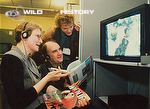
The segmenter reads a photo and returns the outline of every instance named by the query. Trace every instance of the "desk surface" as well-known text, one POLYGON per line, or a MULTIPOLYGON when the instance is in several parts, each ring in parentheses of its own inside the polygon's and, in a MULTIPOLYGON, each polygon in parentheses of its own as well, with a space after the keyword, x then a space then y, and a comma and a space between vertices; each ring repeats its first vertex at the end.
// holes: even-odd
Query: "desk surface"
POLYGON ((129 66, 133 66, 146 67, 150 67, 150 64, 143 64, 135 62, 129 62, 115 61, 110 61, 102 60, 99 58, 94 58, 94 62, 98 62, 111 64, 122 65, 129 66))

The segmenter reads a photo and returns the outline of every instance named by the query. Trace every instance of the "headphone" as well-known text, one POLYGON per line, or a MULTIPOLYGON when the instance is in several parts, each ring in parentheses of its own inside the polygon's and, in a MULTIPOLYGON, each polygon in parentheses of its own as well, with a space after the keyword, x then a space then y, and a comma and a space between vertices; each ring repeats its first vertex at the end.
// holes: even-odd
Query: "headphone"
POLYGON ((47 48, 46 44, 43 44, 41 51, 43 56, 47 62, 50 58, 49 55, 47 53, 47 48))
POLYGON ((23 30, 21 33, 21 35, 23 39, 27 39, 31 34, 31 30, 29 29, 26 30, 27 24, 30 22, 26 22, 24 25, 23 30))

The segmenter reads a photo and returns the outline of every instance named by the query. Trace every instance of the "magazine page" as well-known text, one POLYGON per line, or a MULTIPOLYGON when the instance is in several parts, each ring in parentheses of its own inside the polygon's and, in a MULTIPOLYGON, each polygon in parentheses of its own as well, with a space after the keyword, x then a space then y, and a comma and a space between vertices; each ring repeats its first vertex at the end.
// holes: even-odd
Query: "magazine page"
POLYGON ((79 60, 75 60, 77 61, 74 61, 68 65, 67 70, 67 71, 71 71, 73 69, 77 67, 81 64, 81 61, 79 60))
POLYGON ((46 105, 47 109, 53 109, 51 108, 60 109, 71 109, 77 106, 78 105, 78 101, 82 99, 85 99, 89 101, 90 99, 90 97, 81 89, 75 84, 70 85, 68 88, 70 89, 66 90, 62 91, 62 92, 55 88, 56 87, 50 86, 49 91, 45 92, 47 93, 43 95, 43 98, 46 105))
POLYGON ((68 66, 67 71, 71 72, 70 73, 69 77, 70 81, 72 84, 78 82, 76 81, 81 81, 82 82, 90 75, 92 75, 93 65, 93 61, 92 56, 89 56, 89 57, 85 59, 86 60, 81 63, 80 61, 76 61, 72 63, 68 66))

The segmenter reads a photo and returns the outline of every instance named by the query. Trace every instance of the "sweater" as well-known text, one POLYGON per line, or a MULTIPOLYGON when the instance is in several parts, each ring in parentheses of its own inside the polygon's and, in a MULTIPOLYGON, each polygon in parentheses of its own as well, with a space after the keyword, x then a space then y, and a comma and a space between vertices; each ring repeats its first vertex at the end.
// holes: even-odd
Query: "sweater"
MULTIPOLYGON (((34 89, 33 85, 37 83, 40 78, 40 75, 36 74, 32 74, 33 77, 35 78, 31 77, 31 73, 34 68, 36 69, 33 63, 32 65, 33 60, 30 61, 27 67, 26 65, 26 61, 28 61, 26 57, 24 57, 22 52, 16 47, 14 47, 16 46, 12 47, 11 51, 8 52, 3 56, 1 64, 2 80, 2 81, 6 95, 8 102, 9 103, 11 108, 14 109, 33 109, 39 106, 42 102, 42 100, 37 100, 37 98, 42 95, 37 94, 36 90, 34 89), (14 49, 15 52, 10 52, 14 49), (21 58, 22 56, 22 60, 21 58)), ((37 69, 36 71, 38 71, 37 69)))

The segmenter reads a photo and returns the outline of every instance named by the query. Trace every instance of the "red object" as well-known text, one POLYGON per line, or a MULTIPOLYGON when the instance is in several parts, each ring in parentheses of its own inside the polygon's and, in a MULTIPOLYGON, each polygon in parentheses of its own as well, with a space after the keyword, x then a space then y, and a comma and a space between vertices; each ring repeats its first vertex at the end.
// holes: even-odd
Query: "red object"
POLYGON ((64 98, 63 96, 63 100, 62 98, 60 102, 60 100, 47 99, 46 98, 45 103, 48 109, 52 109, 50 108, 55 107, 57 109, 61 109, 62 108, 67 109, 71 109, 77 105, 79 99, 82 99, 87 98, 88 95, 82 90, 77 86, 74 84, 70 86, 69 85, 70 93, 68 93, 64 98))

